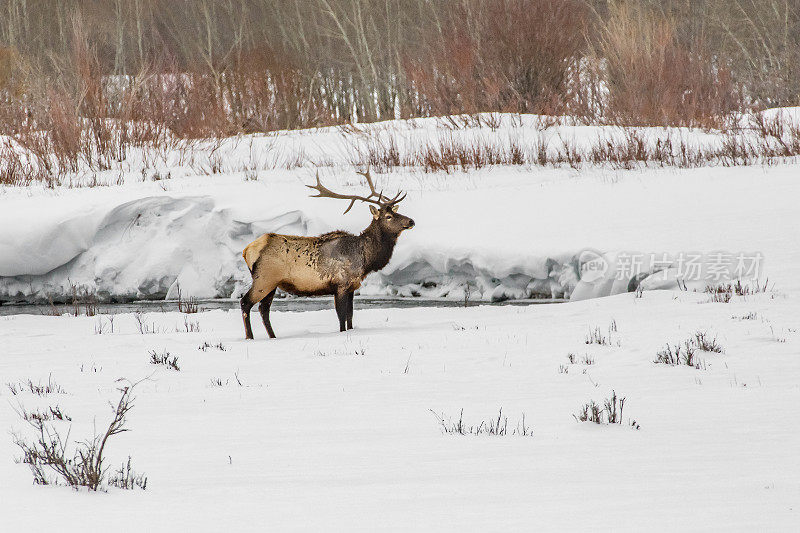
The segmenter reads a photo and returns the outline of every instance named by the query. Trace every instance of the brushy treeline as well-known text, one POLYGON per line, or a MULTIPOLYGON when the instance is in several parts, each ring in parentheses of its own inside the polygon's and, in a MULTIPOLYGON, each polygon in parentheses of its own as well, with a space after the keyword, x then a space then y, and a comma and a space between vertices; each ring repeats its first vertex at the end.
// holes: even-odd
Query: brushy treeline
POLYGON ((497 111, 567 114, 597 122, 719 127, 734 110, 800 104, 800 2, 789 0, 345 0, 0 0, 0 134, 14 134, 33 153, 94 151, 98 168, 111 157, 112 135, 127 135, 132 144, 170 137, 193 138, 409 117, 497 111), (109 128, 107 118, 139 124, 122 132, 109 128))

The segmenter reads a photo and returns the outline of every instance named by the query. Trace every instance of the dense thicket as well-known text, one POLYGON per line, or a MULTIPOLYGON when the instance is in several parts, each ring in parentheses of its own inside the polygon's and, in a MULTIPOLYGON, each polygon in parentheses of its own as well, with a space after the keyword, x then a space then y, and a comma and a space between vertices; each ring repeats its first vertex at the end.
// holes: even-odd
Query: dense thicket
POLYGON ((492 111, 567 113, 587 118, 628 123, 714 125, 733 109, 800 104, 800 0, 73 0, 0 0, 0 133, 60 128, 109 117, 157 122, 181 138, 405 117, 492 111))

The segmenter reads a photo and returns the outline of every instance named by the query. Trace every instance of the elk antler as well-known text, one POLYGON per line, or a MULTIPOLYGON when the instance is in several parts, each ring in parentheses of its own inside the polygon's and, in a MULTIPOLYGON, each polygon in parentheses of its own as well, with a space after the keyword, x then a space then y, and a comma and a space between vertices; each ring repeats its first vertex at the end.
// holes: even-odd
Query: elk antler
POLYGON ((365 172, 361 172, 357 171, 357 174, 364 176, 371 191, 370 197, 377 196, 382 205, 390 206, 400 202, 407 196, 400 191, 394 198, 390 199, 382 194, 383 191, 377 192, 372 181, 369 166, 365 172))
POLYGON ((387 206, 391 206, 398 203, 407 196, 401 192, 391 199, 376 190, 370 174, 369 168, 364 172, 356 172, 366 178, 371 193, 367 196, 351 195, 345 195, 334 192, 327 188, 320 182, 318 169, 316 173, 316 185, 307 185, 307 187, 315 190, 318 194, 311 197, 319 197, 339 199, 350 200, 350 204, 344 212, 344 214, 350 211, 356 201, 361 201, 375 204, 382 207, 387 206))

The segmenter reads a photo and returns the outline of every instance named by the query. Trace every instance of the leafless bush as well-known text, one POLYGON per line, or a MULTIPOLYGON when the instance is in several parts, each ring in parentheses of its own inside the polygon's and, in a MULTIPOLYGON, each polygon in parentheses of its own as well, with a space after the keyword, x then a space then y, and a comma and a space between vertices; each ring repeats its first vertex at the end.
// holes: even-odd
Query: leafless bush
POLYGON ((592 400, 581 407, 578 414, 572 416, 578 421, 583 422, 587 421, 599 424, 603 423, 603 412, 601 406, 597 404, 592 400))
POLYGON ((763 284, 756 282, 754 282, 748 285, 743 284, 738 278, 733 285, 733 290, 737 296, 747 296, 753 294, 764 293, 768 292, 769 282, 768 278, 763 284))
POLYGON ((118 488, 127 490, 131 490, 138 488, 142 490, 146 490, 147 484, 147 477, 143 474, 134 472, 131 465, 131 457, 129 456, 126 463, 123 463, 121 467, 108 479, 108 485, 118 488))
POLYGON ((154 350, 149 350, 150 360, 150 364, 157 365, 161 365, 176 371, 180 371, 180 369, 177 356, 172 356, 169 352, 165 350, 160 353, 154 350))
POLYGON ((29 378, 26 382, 8 383, 6 384, 13 396, 15 396, 23 392, 27 391, 38 396, 42 396, 52 394, 67 394, 64 388, 52 379, 52 375, 49 375, 47 384, 42 384, 41 382, 35 383, 29 378))
MULTIPOLYGON (((14 442, 22 452, 21 462, 28 464, 32 472, 35 484, 47 485, 54 484, 65 484, 76 489, 83 487, 95 491, 102 487, 106 477, 105 457, 104 452, 110 438, 128 430, 125 426, 127 421, 126 417, 133 406, 133 399, 131 392, 135 384, 119 388, 121 396, 114 410, 114 416, 104 433, 95 435, 84 442, 76 442, 74 449, 70 450, 69 431, 64 437, 53 421, 22 416, 35 431, 35 441, 30 441, 19 435, 15 435, 14 442)), ((120 484, 119 479, 115 477, 115 484, 120 484)), ((128 477, 135 482, 137 476, 128 477)), ((144 488, 146 483, 142 483, 139 487, 144 488)), ((143 475, 138 477, 144 481, 143 475)))
POLYGON ((94 328, 95 334, 99 335, 109 333, 114 333, 114 323, 115 317, 113 314, 109 314, 103 318, 104 317, 98 317, 94 328))
POLYGON ((100 312, 95 292, 84 286, 79 286, 74 283, 70 283, 70 289, 72 300, 72 315, 76 317, 82 314, 89 317, 97 315, 100 312))
POLYGON ((199 347, 198 345, 198 350, 204 351, 204 352, 211 348, 216 349, 220 351, 226 351, 227 347, 222 344, 224 343, 220 342, 211 345, 208 341, 204 341, 199 347))
POLYGON ((716 340, 716 338, 710 338, 706 332, 698 331, 693 336, 681 343, 677 343, 672 345, 668 344, 663 349, 658 352, 654 361, 656 363, 669 365, 673 366, 684 365, 693 367, 697 369, 706 369, 706 362, 695 355, 697 351, 702 351, 712 353, 723 353, 724 349, 716 340))
POLYGON ((758 282, 752 282, 749 284, 743 284, 740 279, 732 283, 725 283, 713 285, 707 285, 703 292, 709 294, 709 301, 717 303, 728 303, 732 300, 734 295, 743 297, 755 294, 768 292, 769 288, 769 280, 767 279, 763 284, 758 282))
POLYGON ((31 163, 29 159, 32 154, 23 154, 23 147, 15 143, 8 139, 3 139, 0 145, 0 184, 14 186, 27 186, 35 182, 41 182, 51 187, 57 185, 59 181, 45 170, 36 165, 31 163))
POLYGON ((435 115, 448 115, 493 110, 558 114, 563 108, 569 89, 570 72, 580 68, 579 55, 584 43, 582 36, 586 28, 587 12, 583 3, 574 1, 551 2, 543 0, 480 2, 451 5, 443 16, 442 30, 423 43, 423 52, 406 55, 403 72, 415 89, 411 102, 412 109, 435 115))
POLYGON ((706 352, 719 353, 723 353, 724 351, 723 347, 717 342, 716 338, 710 338, 706 332, 699 331, 694 334, 692 342, 698 349, 706 352))
POLYGON ((177 303, 179 312, 190 314, 197 313, 199 310, 197 299, 194 297, 190 297, 184 300, 179 286, 178 288, 177 303))
MULTIPOLYGON (((576 421, 581 422, 591 422, 597 424, 622 424, 622 415, 626 397, 618 398, 614 390, 612 395, 604 400, 602 407, 593 400, 583 405, 577 414, 572 414, 576 421)), ((639 424, 634 420, 629 422, 629 425, 635 429, 640 429, 639 424)))
POLYGON ((464 412, 461 408, 459 418, 456 422, 443 413, 438 413, 430 409, 430 411, 438 421, 441 431, 445 434, 456 435, 481 435, 504 436, 513 435, 530 437, 528 436, 533 436, 533 429, 528 426, 526 422, 524 412, 516 427, 509 430, 507 417, 503 416, 501 408, 496 419, 483 420, 477 426, 473 425, 468 425, 464 422, 463 417, 464 412))
POLYGON ((615 391, 612 391, 612 396, 604 401, 604 410, 609 424, 619 423, 621 424, 622 415, 625 399, 624 397, 618 400, 615 391), (616 409, 618 405, 619 410, 616 409))
POLYGON ((684 43, 678 38, 674 21, 643 3, 614 3, 609 5, 608 15, 597 19, 597 30, 591 43, 598 64, 603 63, 610 89, 607 115, 625 124, 649 124, 718 126, 720 117, 727 117, 732 110, 739 109, 738 95, 729 73, 724 67, 714 65, 711 54, 705 50, 701 42, 684 43))
POLYGON ((225 380, 223 383, 223 380, 219 377, 215 377, 217 378, 211 378, 210 382, 210 386, 213 387, 222 387, 228 384, 230 380, 225 380))
POLYGON ((190 297, 185 300, 179 300, 178 303, 179 311, 188 314, 198 313, 199 309, 197 299, 194 297, 190 297))
POLYGON ((52 406, 52 405, 43 410, 36 409, 29 411, 25 410, 21 405, 17 412, 20 417, 27 422, 44 422, 54 420, 71 421, 72 419, 69 415, 62 411, 58 405, 52 406))
POLYGON ((592 344, 607 345, 609 344, 608 337, 603 334, 599 327, 594 327, 596 328, 590 330, 585 339, 585 344, 592 344))
POLYGON ((733 296, 733 287, 730 283, 726 285, 708 286, 705 288, 705 292, 709 295, 709 301, 716 303, 729 303, 733 296))
POLYGON ((671 345, 667 344, 665 348, 657 352, 655 363, 664 364, 673 366, 682 365, 691 366, 698 369, 703 368, 704 363, 695 356, 696 348, 691 341, 686 341, 682 344, 677 344, 671 345))
MULTIPOLYGON (((642 166, 693 168, 709 166, 736 166, 774 163, 780 161, 792 161, 800 152, 779 148, 759 129, 732 129, 717 133, 714 143, 697 144, 678 130, 647 130, 637 127, 611 128, 590 144, 579 144, 575 138, 559 135, 557 139, 547 139, 544 133, 536 133, 533 138, 526 139, 511 132, 505 139, 498 134, 486 137, 480 135, 480 130, 469 136, 442 135, 437 138, 417 143, 403 143, 403 149, 398 148, 400 133, 392 130, 364 131, 356 137, 351 137, 349 159, 356 166, 370 165, 384 172, 399 167, 411 167, 427 172, 451 172, 455 170, 472 170, 494 165, 551 166, 565 166, 578 170, 587 165, 602 166, 628 170, 642 166)), ((784 135, 786 146, 800 147, 800 131, 784 135)), ((781 117, 785 128, 790 128, 791 122, 781 117)))
POLYGON ((195 333, 201 331, 199 321, 189 321, 188 317, 184 317, 184 331, 187 333, 195 333))
POLYGON ((134 313, 134 317, 136 324, 137 329, 140 334, 154 334, 162 332, 153 322, 148 323, 144 317, 143 313, 139 311, 134 313))
POLYGON ((609 325, 607 334, 603 334, 599 326, 589 330, 589 332, 585 337, 585 344, 590 344, 609 345, 620 346, 621 344, 620 339, 614 339, 614 335, 617 331, 617 327, 616 322, 612 320, 611 324, 609 325))

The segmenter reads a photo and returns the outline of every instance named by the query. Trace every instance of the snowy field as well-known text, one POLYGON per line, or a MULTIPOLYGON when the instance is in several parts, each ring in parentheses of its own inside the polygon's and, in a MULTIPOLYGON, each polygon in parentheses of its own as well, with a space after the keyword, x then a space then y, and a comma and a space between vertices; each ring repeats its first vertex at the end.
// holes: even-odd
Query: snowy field
POLYGON ((142 318, 156 333, 140 335, 134 315, 117 315, 111 332, 107 317, 14 316, 0 319, 0 373, 5 381, 56 382, 66 392, 43 395, 1 391, 0 426, 24 433, 26 429, 14 410, 56 404, 73 419, 71 438, 82 439, 111 420, 109 401, 117 402, 116 378, 149 379, 135 387, 135 405, 129 416, 129 431, 110 440, 108 453, 114 468, 130 455, 134 469, 148 476, 147 490, 92 493, 32 485, 29 469, 10 460, 19 453, 10 438, 0 439, 3 523, 8 530, 93 530, 107 523, 125 531, 190 530, 514 530, 792 530, 799 524, 800 464, 797 459, 800 385, 797 297, 770 294, 735 298, 729 303, 708 303, 706 294, 656 291, 564 304, 532 306, 357 311, 355 331, 339 334, 334 311, 272 314, 278 339, 269 341, 259 323, 255 341, 243 342, 239 312, 151 313, 142 318), (700 331, 715 339, 724 353, 697 352, 702 368, 653 363, 657 352, 700 331), (600 403, 614 392, 625 399, 621 425, 578 423, 573 416, 590 399, 600 403), (474 426, 497 417, 500 409, 508 421, 508 436, 444 434, 433 411, 474 426), (179 356, 179 372, 149 363, 149 350, 179 356), (586 344, 586 337, 596 326, 609 344, 586 344), (523 417, 531 436, 514 434, 523 417), (108 329, 100 336, 94 332, 104 322, 108 329), (199 350, 204 343, 225 347, 199 350))
MULTIPOLYGON (((645 164, 626 170, 603 166, 490 166, 473 171, 430 172, 404 167, 372 171, 385 192, 409 191, 399 210, 417 223, 402 235, 389 266, 367 278, 360 295, 470 299, 470 307, 356 310, 353 331, 339 334, 334 310, 271 313, 278 339, 268 340, 257 313, 252 314, 256 341, 244 341, 240 311, 69 316, 21 315, 0 317, 0 447, 0 529, 165 531, 326 530, 647 530, 790 531, 800 527, 800 410, 800 259, 799 166, 791 160, 764 165, 678 169, 645 164), (106 429, 122 383, 139 382, 125 432, 108 440, 109 474, 126 460, 148 479, 146 490, 75 491, 61 487, 34 485, 13 438, 33 438, 20 413, 59 411, 73 420, 52 423, 73 444, 106 429), (708 279, 685 279, 677 263, 657 265, 652 257, 714 252, 760 256, 758 293, 721 298, 702 292, 708 279), (633 293, 629 278, 613 279, 614 268, 589 281, 581 267, 587 249, 613 268, 628 254, 647 256, 637 281, 646 291, 633 293), (618 423, 578 422, 583 406, 593 401, 601 407, 613 394, 626 400, 618 423), (486 307, 482 302, 531 297, 571 297, 569 304, 486 307), (694 350, 691 365, 663 363, 688 344, 694 350), (179 371, 150 360, 168 353, 179 371), (499 418, 503 435, 486 434, 499 418), (56 390, 36 395, 38 384, 56 390)), ((344 216, 342 202, 307 197, 318 165, 322 181, 338 192, 364 192, 352 161, 377 137, 365 134, 370 127, 404 140, 401 151, 442 136, 508 140, 517 135, 545 136, 555 151, 559 142, 589 143, 621 133, 609 127, 546 126, 528 117, 518 123, 449 130, 431 120, 379 124, 356 131, 332 129, 240 138, 161 154, 132 154, 115 169, 80 176, 106 185, 94 187, 0 187, 0 301, 38 302, 67 297, 78 286, 98 299, 177 298, 237 298, 249 285, 240 250, 264 231, 312 235, 339 228, 359 233, 369 222, 368 210, 360 205, 344 216)), ((644 132, 651 141, 671 135, 697 144, 721 142, 713 133, 652 128, 644 132)))

